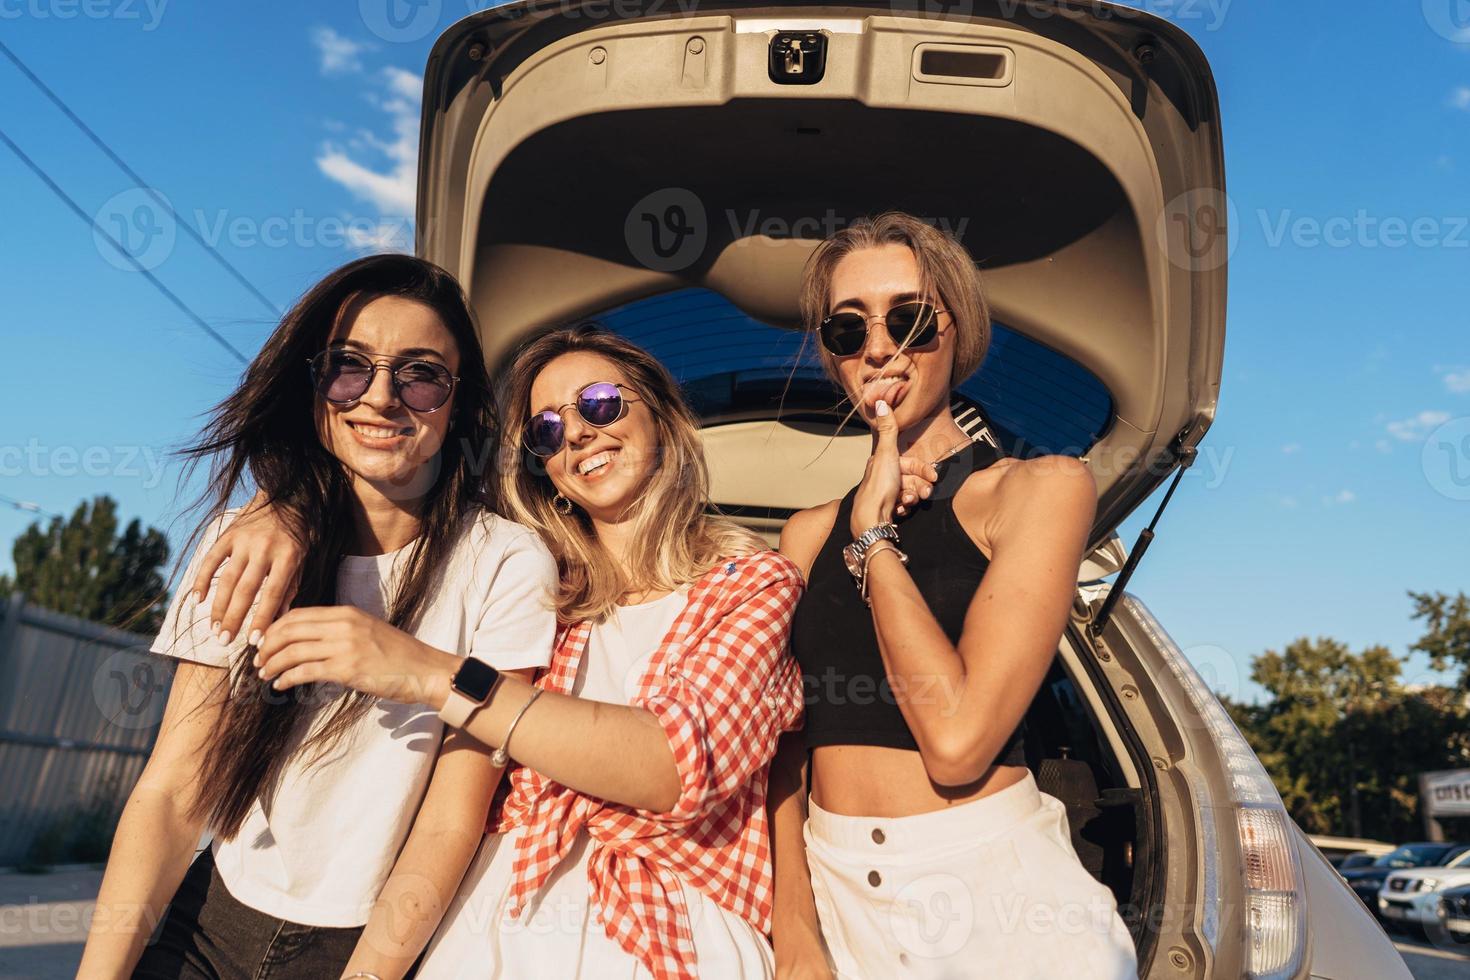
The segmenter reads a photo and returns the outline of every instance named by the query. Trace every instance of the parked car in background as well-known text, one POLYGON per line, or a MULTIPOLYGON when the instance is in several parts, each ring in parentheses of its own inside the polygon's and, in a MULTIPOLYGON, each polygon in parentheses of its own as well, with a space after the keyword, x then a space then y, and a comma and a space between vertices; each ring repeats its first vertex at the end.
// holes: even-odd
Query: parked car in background
POLYGON ((1401 845, 1390 852, 1375 859, 1371 865, 1339 872, 1363 902, 1376 916, 1380 913, 1378 901, 1379 892, 1389 875, 1396 870, 1440 865, 1453 860, 1470 846, 1456 842, 1415 842, 1401 845))
POLYGON ((1318 849, 1333 867, 1341 869, 1348 858, 1358 858, 1351 866, 1359 866, 1370 863, 1374 859, 1393 850, 1394 844, 1368 839, 1329 836, 1323 835, 1311 835, 1309 839, 1318 849))
POLYGON ((1470 884, 1447 889, 1440 894, 1438 924, 1443 931, 1444 937, 1453 942, 1470 945, 1470 884))
POLYGON ((1462 885, 1470 885, 1470 845, 1462 845, 1463 849, 1449 857, 1438 865, 1391 872, 1384 881, 1377 898, 1377 910, 1381 918, 1390 925, 1403 925, 1417 933, 1438 924, 1440 893, 1450 888, 1462 885))
POLYGON ((1090 466, 1099 487, 1095 522, 1056 659, 1026 717, 1027 761, 1042 788, 1063 801, 1079 860, 1118 900, 1147 980, 1409 978, 1402 956, 1286 811, 1271 779, 1200 671, 1125 581, 1128 552, 1115 529, 1193 461, 1216 412, 1223 363, 1229 241, 1218 93, 1202 50, 1177 24, 1143 11, 1097 0, 775 3, 765 0, 670 5, 662 0, 517 0, 473 13, 438 38, 425 69, 415 250, 459 276, 478 313, 488 365, 498 371, 516 345, 557 324, 591 317, 648 349, 680 380, 700 416, 714 505, 773 541, 791 513, 844 495, 861 478, 872 442, 859 421, 849 421, 800 327, 801 269, 820 239, 860 216, 898 208, 950 230, 982 264, 995 328, 985 363, 958 391, 956 422, 1010 456, 1069 453, 1090 466))
POLYGON ((1359 852, 1344 856, 1336 861, 1331 862, 1340 872, 1356 868, 1371 866, 1378 856, 1364 852, 1359 852))

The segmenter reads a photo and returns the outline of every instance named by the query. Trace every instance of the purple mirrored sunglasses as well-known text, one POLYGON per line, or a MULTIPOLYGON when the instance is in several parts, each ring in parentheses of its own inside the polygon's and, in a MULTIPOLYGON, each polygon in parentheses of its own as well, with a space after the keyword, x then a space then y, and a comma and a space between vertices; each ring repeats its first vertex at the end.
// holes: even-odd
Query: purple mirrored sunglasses
POLYGON ((611 382, 595 382, 582 389, 574 402, 561 406, 555 410, 546 410, 532 415, 525 423, 522 436, 523 447, 540 458, 548 458, 556 454, 564 446, 566 425, 560 412, 574 406, 582 420, 596 428, 603 428, 621 419, 626 414, 626 404, 638 399, 626 397, 622 389, 633 390, 627 386, 611 382))

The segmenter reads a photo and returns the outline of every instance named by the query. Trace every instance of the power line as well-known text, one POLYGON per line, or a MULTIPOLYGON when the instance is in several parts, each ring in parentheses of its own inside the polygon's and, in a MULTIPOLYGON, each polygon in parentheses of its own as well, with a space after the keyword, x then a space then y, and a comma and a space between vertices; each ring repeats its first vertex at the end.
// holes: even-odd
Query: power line
POLYGON ((51 518, 62 519, 62 515, 47 511, 35 502, 20 500, 0 493, 0 503, 6 504, 15 509, 32 513, 51 518))
POLYGON ((94 233, 102 236, 149 282, 163 295, 189 318, 202 331, 231 354, 242 364, 248 363, 247 358, 224 337, 211 327, 134 256, 90 215, 86 212, 37 164, 1 129, 0 138, 33 173, 83 221, 91 227, 94 233))
POLYGON ((10 48, 0 41, 0 51, 69 119, 118 167, 141 189, 172 216, 176 225, 208 252, 232 277, 278 318, 283 315, 281 310, 257 288, 231 263, 176 212, 169 202, 150 185, 114 151, 51 89, 12 52, 10 48))

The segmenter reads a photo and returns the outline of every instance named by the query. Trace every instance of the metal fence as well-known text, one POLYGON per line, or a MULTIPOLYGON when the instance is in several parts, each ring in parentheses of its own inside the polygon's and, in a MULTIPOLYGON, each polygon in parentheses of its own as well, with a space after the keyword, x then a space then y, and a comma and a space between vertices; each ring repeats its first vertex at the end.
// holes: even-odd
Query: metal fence
POLYGON ((105 841, 145 763, 159 727, 172 674, 165 661, 146 653, 150 638, 34 607, 17 594, 0 599, 0 867, 31 861, 101 860, 95 853, 98 838, 105 841))

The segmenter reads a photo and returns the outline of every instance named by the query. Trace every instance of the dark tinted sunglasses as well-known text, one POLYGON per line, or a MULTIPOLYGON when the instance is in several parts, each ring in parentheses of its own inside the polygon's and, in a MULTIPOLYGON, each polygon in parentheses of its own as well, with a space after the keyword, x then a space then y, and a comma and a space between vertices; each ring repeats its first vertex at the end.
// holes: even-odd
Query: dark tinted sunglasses
POLYGON ((346 349, 330 348, 309 359, 310 367, 316 390, 324 399, 337 405, 348 405, 361 399, 370 388, 379 369, 389 370, 396 396, 403 405, 416 412, 431 413, 442 407, 448 400, 458 379, 442 365, 431 361, 381 356, 376 360, 405 361, 395 366, 378 363, 367 355, 346 349))
MULTIPOLYGON (((882 318, 890 335, 897 344, 906 347, 924 347, 934 341, 939 332, 938 315, 947 311, 938 309, 931 303, 916 301, 896 305, 882 318)), ((834 355, 844 357, 859 353, 865 345, 869 321, 878 317, 868 317, 856 312, 842 312, 829 315, 820 322, 819 331, 823 346, 834 355)))
POLYGON ((621 419, 626 413, 626 405, 639 399, 626 397, 621 389, 628 387, 610 382, 597 382, 589 385, 579 392, 576 400, 553 411, 547 410, 532 415, 525 423, 522 440, 525 448, 537 457, 548 458, 560 451, 565 441, 565 425, 561 413, 565 408, 575 407, 579 416, 588 424, 601 429, 621 419))

